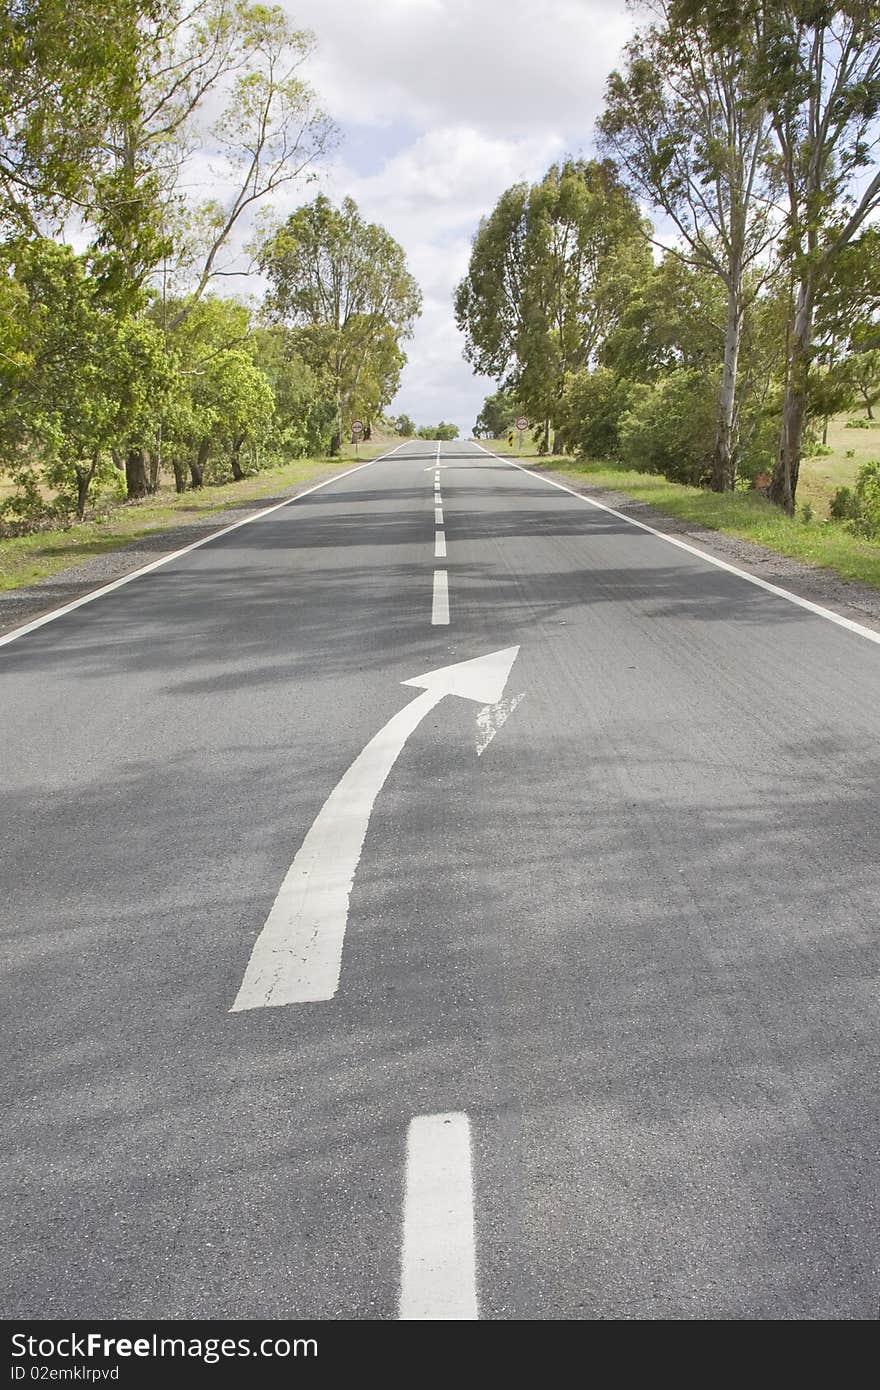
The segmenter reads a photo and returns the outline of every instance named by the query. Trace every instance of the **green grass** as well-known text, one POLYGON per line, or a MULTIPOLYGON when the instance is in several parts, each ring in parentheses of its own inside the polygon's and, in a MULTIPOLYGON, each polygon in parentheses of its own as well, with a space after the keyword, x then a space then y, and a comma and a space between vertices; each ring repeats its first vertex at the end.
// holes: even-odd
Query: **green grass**
MULTIPOLYGON (((576 486, 614 490, 676 518, 754 542, 776 552, 835 572, 844 578, 880 588, 880 544, 853 536, 840 525, 827 522, 818 515, 808 523, 799 517, 789 518, 757 493, 719 494, 673 483, 660 476, 631 471, 603 462, 575 461, 567 457, 549 456, 538 460, 536 446, 522 453, 523 463, 566 476, 576 486)), ((839 448, 841 457, 831 456, 802 463, 817 490, 820 482, 808 465, 823 465, 824 487, 832 490, 843 482, 852 482, 860 459, 846 460, 844 450, 855 446, 850 441, 867 441, 874 431, 847 430, 841 424, 840 433, 846 443, 839 448)), ((503 441, 490 442, 485 446, 503 455, 520 456, 503 441)), ((873 451, 866 443, 860 458, 880 457, 880 447, 873 451)), ((798 502, 808 501, 809 493, 799 489, 798 502)), ((874 437, 880 446, 880 433, 874 437)))
POLYGON ((799 479, 797 500, 799 504, 810 503, 820 516, 825 517, 832 497, 840 486, 852 486, 859 467, 862 463, 880 458, 880 421, 869 422, 869 429, 847 428, 847 419, 864 418, 864 412, 855 412, 851 415, 842 415, 829 420, 828 445, 834 452, 825 456, 808 457, 802 461, 799 479))
POLYGON ((256 502, 378 455, 402 441, 377 440, 360 446, 356 457, 354 447, 346 447, 339 459, 299 459, 242 480, 179 495, 165 482, 157 493, 139 502, 113 505, 103 520, 88 520, 65 529, 0 540, 0 591, 22 587, 77 565, 91 557, 118 549, 153 533, 204 519, 242 502, 256 502))

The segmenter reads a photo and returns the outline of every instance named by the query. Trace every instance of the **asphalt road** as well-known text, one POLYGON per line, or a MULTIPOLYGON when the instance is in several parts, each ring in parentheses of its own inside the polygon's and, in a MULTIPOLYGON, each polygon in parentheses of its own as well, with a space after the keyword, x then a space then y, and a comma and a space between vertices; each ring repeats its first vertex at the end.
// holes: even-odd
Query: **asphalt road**
MULTIPOLYGON (((473 1243, 479 1316, 486 1319, 677 1318, 875 1318, 878 1307, 878 788, 880 784, 880 646, 466 444, 443 446, 439 481, 447 557, 435 560, 434 444, 411 445, 169 563, 1 648, 2 744, 3 1099, 5 1128, 0 1284, 4 1316, 397 1318, 406 1259, 420 1282, 418 1240, 431 1241, 432 1201, 473 1243), (230 1011, 277 893, 327 798, 367 745, 419 692, 400 683, 436 668, 518 646, 499 711, 449 694, 407 736, 374 803, 351 894, 337 991, 328 999, 230 1011), (438 1158, 433 1116, 455 1116, 447 1165, 421 1181, 406 1163, 438 1158), (449 621, 435 623, 435 568, 447 571, 449 621)), ((459 1247, 439 1254, 447 1279, 469 1256, 459 1247)))

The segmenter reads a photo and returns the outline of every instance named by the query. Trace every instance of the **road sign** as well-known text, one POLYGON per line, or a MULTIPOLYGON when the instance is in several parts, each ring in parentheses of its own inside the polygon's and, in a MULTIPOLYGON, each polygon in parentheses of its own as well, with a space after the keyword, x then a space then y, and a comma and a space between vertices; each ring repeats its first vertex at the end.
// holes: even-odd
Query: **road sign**
POLYGON ((359 436, 364 433, 364 426, 362 421, 358 419, 352 421, 351 427, 352 435, 359 436))
POLYGON ((529 428, 529 417, 521 416, 515 420, 516 428, 521 434, 529 428))

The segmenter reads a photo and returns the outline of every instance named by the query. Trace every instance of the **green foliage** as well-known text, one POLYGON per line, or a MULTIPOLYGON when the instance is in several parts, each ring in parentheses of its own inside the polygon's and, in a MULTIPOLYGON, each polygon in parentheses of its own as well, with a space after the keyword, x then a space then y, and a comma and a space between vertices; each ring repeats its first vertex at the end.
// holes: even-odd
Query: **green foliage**
POLYGON ((851 522, 851 527, 856 533, 873 540, 880 538, 880 461, 869 461, 860 467, 856 480, 854 516, 851 522))
POLYGON ((396 434, 402 437, 413 437, 416 433, 416 427, 414 422, 407 414, 401 414, 394 422, 394 429, 396 434))
POLYGON ((835 492, 829 506, 829 515, 831 519, 841 521, 855 520, 859 512, 854 490, 847 486, 841 486, 835 492))
POLYGON ((466 339, 465 355, 476 371, 501 379, 533 418, 560 423, 566 374, 595 365, 603 345, 651 263, 644 226, 635 203, 623 189, 610 163, 580 160, 552 167, 540 183, 508 188, 489 217, 482 221, 473 242, 468 272, 455 293, 456 320, 466 339))
POLYGON ((522 405, 511 392, 501 389, 486 397, 474 426, 474 438, 500 438, 513 426, 517 416, 527 414, 522 405))
POLYGON ((638 386, 606 367, 598 367, 592 373, 584 370, 567 377, 564 400, 563 422, 560 428, 561 441, 565 448, 585 458, 619 458, 621 453, 620 429, 621 421, 633 405, 639 393, 638 386))
POLYGON ((358 415, 370 420, 378 416, 397 391, 404 357, 400 344, 410 333, 422 302, 418 287, 408 271, 403 250, 382 227, 363 221, 353 200, 346 198, 337 210, 324 195, 297 210, 262 249, 259 262, 271 285, 265 306, 270 319, 296 331, 296 347, 319 378, 328 382, 337 413, 334 448, 338 448, 348 420, 358 415))
POLYGON ((436 426, 423 426, 418 429, 417 438, 428 440, 451 441, 459 437, 459 428, 453 424, 442 421, 436 426))
POLYGON ((4 403, 4 460, 20 473, 25 454, 42 467, 44 480, 57 491, 57 506, 73 508, 82 517, 90 489, 117 484, 110 451, 149 431, 154 411, 170 386, 172 371, 160 334, 153 324, 120 311, 102 283, 89 273, 87 260, 54 241, 36 239, 19 245, 12 266, 21 295, 19 349, 26 355, 27 369, 16 369, 0 398, 4 403))
POLYGON ((711 464, 715 411, 714 392, 700 373, 694 370, 680 369, 652 384, 635 387, 632 406, 619 422, 620 457, 626 466, 638 471, 661 473, 671 481, 696 486, 706 481, 711 464))
POLYGON ((871 428, 871 422, 863 417, 858 417, 847 420, 845 428, 850 429, 855 429, 866 430, 871 428))

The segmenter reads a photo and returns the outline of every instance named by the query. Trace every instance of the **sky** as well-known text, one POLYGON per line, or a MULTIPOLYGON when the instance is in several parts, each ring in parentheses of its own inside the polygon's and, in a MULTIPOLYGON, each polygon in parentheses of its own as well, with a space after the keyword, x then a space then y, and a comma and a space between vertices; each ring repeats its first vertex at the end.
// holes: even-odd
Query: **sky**
POLYGON ((469 435, 483 399, 495 384, 474 374, 462 355, 463 341, 454 323, 452 292, 467 268, 471 240, 480 217, 489 212, 504 189, 520 180, 536 181, 553 161, 567 154, 592 154, 592 129, 601 105, 605 82, 633 25, 623 0, 353 0, 281 0, 296 26, 313 30, 318 46, 305 71, 342 138, 319 182, 288 194, 288 209, 324 190, 335 201, 349 193, 368 220, 379 222, 400 242, 424 296, 423 313, 406 348, 408 361, 390 414, 408 413, 419 425, 451 420, 469 435))

